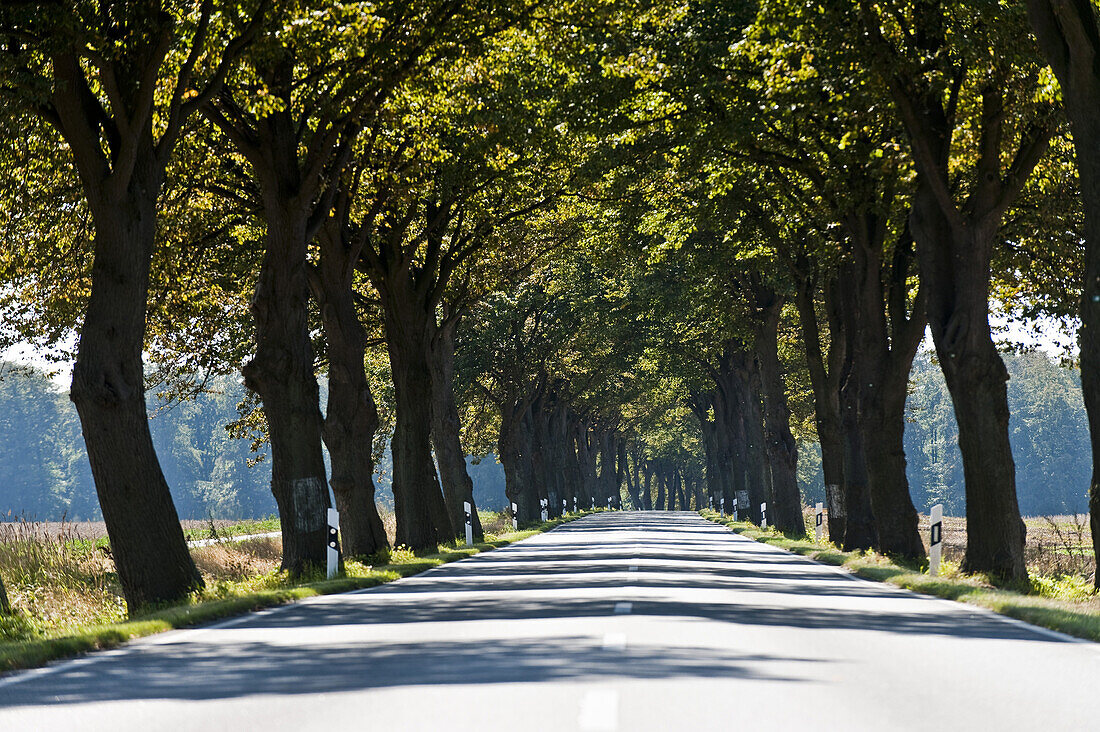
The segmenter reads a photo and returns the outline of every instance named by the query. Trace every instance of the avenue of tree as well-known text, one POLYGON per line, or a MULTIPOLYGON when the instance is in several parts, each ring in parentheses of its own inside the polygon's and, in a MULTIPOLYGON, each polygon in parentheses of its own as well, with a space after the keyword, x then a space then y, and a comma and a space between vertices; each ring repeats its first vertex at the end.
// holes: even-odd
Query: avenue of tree
MULTIPOLYGON (((0 7, 0 231, 0 341, 29 344, 75 362, 70 392, 129 608, 180 599, 200 586, 149 426, 147 388, 185 402, 232 373, 247 387, 230 432, 268 445, 271 491, 283 525, 283 569, 296 574, 325 562, 324 510, 336 502, 348 554, 368 555, 387 546, 372 480, 382 447, 390 446, 398 544, 425 550, 462 534, 462 504, 475 498, 465 456, 496 454, 521 521, 589 506, 693 509, 723 503, 793 534, 805 532, 798 476, 800 442, 818 441, 830 536, 839 545, 923 558, 905 453, 906 402, 919 345, 930 334, 956 419, 968 532, 963 571, 1025 580, 1024 537, 1009 429, 1008 373, 989 316, 1079 324, 1081 383, 1094 457, 1100 456, 1100 160, 1095 143, 1100 91, 1098 10, 1088 0, 835 0, 814 4, 782 0, 574 0, 548 5, 530 0, 421 0, 371 3, 328 0, 85 0, 64 4, 15 1, 0 7)), ((1100 556, 1100 464, 1095 458, 1089 493, 1095 550, 1100 556)))

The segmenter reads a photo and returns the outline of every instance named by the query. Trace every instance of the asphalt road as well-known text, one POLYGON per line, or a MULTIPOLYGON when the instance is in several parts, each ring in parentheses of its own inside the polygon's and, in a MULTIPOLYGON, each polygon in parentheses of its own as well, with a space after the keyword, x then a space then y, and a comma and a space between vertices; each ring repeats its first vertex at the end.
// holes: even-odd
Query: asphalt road
POLYGON ((865 581, 740 537, 691 513, 622 512, 594 515, 517 544, 372 590, 315 599, 200 629, 172 632, 41 670, 0 677, 0 730, 427 730, 579 730, 584 732, 761 729, 874 730, 1100 730, 1100 648, 973 609, 865 581))

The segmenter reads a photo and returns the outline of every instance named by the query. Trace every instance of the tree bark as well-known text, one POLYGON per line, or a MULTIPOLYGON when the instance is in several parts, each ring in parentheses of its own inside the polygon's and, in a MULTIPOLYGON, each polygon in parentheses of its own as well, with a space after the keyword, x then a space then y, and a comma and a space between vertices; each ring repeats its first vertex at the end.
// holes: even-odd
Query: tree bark
POLYGON ((5 615, 11 615, 11 607, 2 578, 0 576, 0 616, 5 615))
POLYGON ((79 415, 88 457, 119 578, 131 613, 146 605, 180 600, 204 584, 190 555, 169 490, 153 445, 147 419, 141 354, 144 343, 150 265, 156 229, 155 204, 161 176, 144 160, 125 193, 117 197, 105 195, 91 203, 96 225, 91 294, 80 334, 70 394, 79 415))
POLYGON ((918 292, 911 315, 907 310, 912 242, 906 230, 896 245, 892 266, 886 267, 883 258, 887 221, 873 214, 865 214, 852 224, 858 326, 854 345, 860 366, 859 423, 866 452, 872 512, 875 520, 879 550, 913 559, 925 558, 925 552, 918 528, 918 516, 910 496, 904 448, 905 405, 912 362, 925 330, 924 295, 918 292))
POLYGON ((795 302, 800 318, 815 409, 815 420, 821 452, 827 512, 827 526, 830 540, 840 545, 845 537, 845 506, 842 488, 845 484, 843 469, 845 458, 844 441, 841 423, 840 396, 840 379, 846 347, 846 335, 841 324, 835 278, 828 279, 823 288, 823 298, 829 324, 829 347, 827 356, 822 348, 822 339, 815 304, 815 286, 813 277, 801 273, 795 302))
POLYGON ((432 458, 431 437, 433 386, 428 354, 429 348, 428 319, 434 317, 402 281, 390 282, 382 297, 385 314, 385 331, 395 395, 396 421, 392 440, 394 504, 397 522, 396 543, 416 550, 429 549, 453 539, 456 535, 439 483, 432 458))
MULTIPOLYGON (((853 338, 847 337, 844 362, 841 372, 841 387, 839 401, 841 412, 841 425, 844 447, 844 462, 843 471, 845 482, 843 487, 845 532, 840 546, 846 551, 873 549, 878 542, 870 498, 870 487, 863 433, 860 427, 861 363, 855 358, 853 338)), ((853 265, 846 263, 841 266, 840 286, 843 293, 840 308, 844 331, 852 335, 858 326, 856 311, 853 265)))
POLYGON ((326 511, 330 504, 322 452, 322 417, 319 407, 319 391, 314 372, 314 357, 309 335, 306 212, 293 210, 293 203, 271 189, 278 189, 273 180, 265 198, 265 253, 251 306, 255 325, 256 355, 241 368, 246 386, 260 396, 267 421, 271 447, 272 469, 271 487, 280 513, 283 544, 282 568, 296 575, 311 567, 325 566, 327 538, 326 511))
MULTIPOLYGON (((1029 15, 1041 48, 1060 82, 1065 107, 1072 131, 1084 210, 1085 268, 1080 306, 1081 325, 1079 334, 1081 381, 1089 428, 1093 464, 1089 490, 1090 523, 1094 555, 1100 568, 1100 151, 1095 144, 1100 138, 1100 27, 1095 7, 1090 3, 1065 0, 1028 0, 1029 15)), ((1100 571, 1094 573, 1094 587, 1100 590, 1100 571)))
POLYGON ((431 435, 443 493, 453 527, 464 531, 465 521, 464 503, 470 503, 473 536, 480 540, 484 534, 473 496, 473 483, 466 466, 465 453, 461 444, 461 426, 454 391, 455 347, 455 332, 459 324, 459 317, 444 304, 442 322, 435 327, 430 339, 429 360, 431 367, 433 397, 431 435))
POLYGON ((354 302, 353 279, 358 254, 350 249, 338 231, 328 227, 319 238, 321 256, 319 266, 311 280, 314 296, 320 310, 329 364, 329 385, 327 410, 322 427, 322 435, 330 454, 332 471, 330 484, 339 514, 343 553, 348 556, 366 556, 388 546, 389 542, 375 503, 374 468, 372 445, 379 422, 378 412, 364 369, 366 336, 354 302))
POLYGON ((539 516, 538 501, 533 482, 530 456, 531 438, 527 416, 530 406, 529 399, 519 398, 502 408, 500 435, 498 441, 498 452, 505 474, 506 485, 505 492, 509 501, 517 506, 517 519, 522 523, 534 522, 539 516))
POLYGON ((769 512, 775 525, 780 531, 798 536, 805 536, 805 523, 803 518, 801 497, 797 480, 797 444, 790 429, 790 415, 778 352, 778 331, 783 301, 772 289, 758 283, 754 288, 757 308, 755 327, 754 349, 759 367, 764 407, 764 436, 772 483, 772 502, 769 506, 769 512))

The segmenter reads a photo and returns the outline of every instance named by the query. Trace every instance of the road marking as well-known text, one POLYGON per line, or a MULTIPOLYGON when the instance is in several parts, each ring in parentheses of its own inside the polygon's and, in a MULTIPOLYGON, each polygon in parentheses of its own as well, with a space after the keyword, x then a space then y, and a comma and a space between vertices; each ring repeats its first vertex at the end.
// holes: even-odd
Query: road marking
POLYGON ((614 614, 630 614, 632 610, 632 602, 617 602, 614 607, 614 614))
POLYGON ((615 732, 618 728, 618 692, 611 690, 597 690, 587 692, 581 701, 578 722, 581 732, 615 732))
POLYGON ((618 650, 625 649, 626 643, 626 636, 622 633, 609 633, 604 635, 602 642, 603 649, 618 650))

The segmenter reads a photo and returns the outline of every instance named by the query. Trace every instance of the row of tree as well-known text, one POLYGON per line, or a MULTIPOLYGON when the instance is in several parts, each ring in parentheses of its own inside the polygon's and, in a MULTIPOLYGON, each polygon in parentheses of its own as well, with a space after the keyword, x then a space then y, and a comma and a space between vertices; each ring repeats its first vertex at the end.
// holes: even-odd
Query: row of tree
MULTIPOLYGON (((924 555, 905 467, 904 412, 912 360, 929 328, 957 417, 969 540, 963 568, 1013 579, 1026 576, 1003 364, 988 321, 991 295, 1022 316, 1082 317, 1082 384, 1089 415, 1100 421, 1095 337, 1100 281, 1074 279, 1076 262, 1100 271, 1090 246, 1090 75, 1088 39, 1098 37, 1093 6, 1031 2, 1032 19, 1055 73, 1036 47, 1023 3, 975 2, 565 2, 426 0, 373 4, 325 0, 76 2, 63 12, 30 1, 0 9, 5 185, 2 304, 10 337, 55 346, 77 333, 72 393, 122 583, 131 606, 178 598, 201 584, 186 547, 146 417, 145 384, 167 381, 181 398, 240 366, 254 406, 238 424, 270 443, 272 490, 283 524, 284 568, 296 573, 324 559, 323 513, 332 489, 350 553, 369 553, 385 545, 372 478, 380 422, 389 420, 398 543, 421 549, 453 538, 472 490, 464 455, 498 450, 511 497, 531 517, 540 500, 617 501, 621 484, 644 507, 655 475, 658 503, 700 506, 703 480, 711 498, 768 505, 775 525, 802 532, 797 438, 817 434, 832 537, 847 548, 870 547, 915 558, 924 555), (328 372, 327 408, 322 416, 317 371, 328 372)), ((1094 521, 1100 522, 1100 484, 1094 479, 1094 521)))

